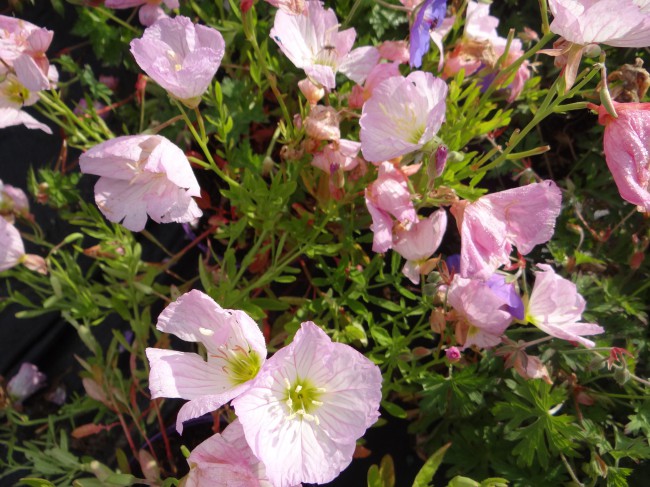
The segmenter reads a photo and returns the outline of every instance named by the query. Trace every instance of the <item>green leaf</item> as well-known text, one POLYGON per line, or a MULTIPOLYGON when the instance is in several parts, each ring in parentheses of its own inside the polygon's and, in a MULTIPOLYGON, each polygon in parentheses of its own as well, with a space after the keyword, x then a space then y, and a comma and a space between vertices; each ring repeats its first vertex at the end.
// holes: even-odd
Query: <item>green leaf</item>
POLYGON ((386 401, 381 401, 381 405, 388 413, 397 418, 403 419, 407 418, 407 413, 404 409, 397 405, 393 403, 386 401))
POLYGON ((435 474, 441 464, 445 454, 451 445, 451 443, 447 443, 447 444, 438 449, 435 453, 430 456, 416 476, 412 487, 427 487, 431 485, 435 474))
POLYGON ((32 487, 55 487, 55 484, 47 480, 38 478, 21 478, 19 482, 19 486, 21 484, 26 485, 32 487))

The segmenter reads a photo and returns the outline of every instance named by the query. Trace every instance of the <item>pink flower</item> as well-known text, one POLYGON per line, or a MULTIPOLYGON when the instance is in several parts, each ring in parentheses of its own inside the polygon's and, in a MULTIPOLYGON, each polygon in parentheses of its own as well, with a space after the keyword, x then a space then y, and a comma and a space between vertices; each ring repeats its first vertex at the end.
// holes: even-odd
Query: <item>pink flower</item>
POLYGON ((456 218, 461 238, 461 276, 466 277, 486 279, 500 266, 509 264, 513 244, 523 256, 528 253, 537 245, 547 242, 553 236, 555 221, 561 210, 561 191, 552 180, 546 181, 483 196, 473 203, 464 203, 452 205, 452 212, 456 218))
POLYGON ((101 176, 95 186, 95 200, 100 210, 109 221, 122 223, 128 230, 141 231, 145 226, 148 214, 157 223, 182 222, 190 222, 203 214, 191 196, 200 196, 200 188, 187 159, 180 149, 164 137, 156 135, 139 135, 118 137, 95 146, 80 157, 80 168, 83 173, 101 176))
POLYGON ((179 8, 179 0, 105 0, 104 5, 109 8, 118 9, 123 9, 141 6, 139 12, 139 19, 142 25, 149 26, 156 22, 156 21, 167 16, 160 7, 160 3, 164 3, 168 8, 173 9, 179 8))
POLYGON ((650 9, 639 0, 549 0, 549 6, 554 18, 550 26, 551 31, 563 37, 553 47, 539 52, 557 57, 555 65, 564 69, 563 73, 566 80, 566 90, 570 89, 575 80, 583 53, 589 44, 603 44, 619 47, 650 47, 650 9))
POLYGON ((640 211, 650 212, 650 103, 629 103, 621 104, 613 102, 619 118, 612 118, 603 106, 598 107, 600 123, 605 126, 603 145, 607 163, 622 198, 638 207, 640 211))
POLYGON ((270 35, 284 53, 297 68, 303 69, 313 82, 331 90, 335 88, 335 74, 341 72, 357 83, 361 83, 379 59, 379 51, 371 46, 351 50, 357 33, 352 28, 339 32, 339 22, 333 10, 324 8, 320 0, 308 1, 306 10, 300 15, 294 15, 281 10, 277 11, 270 35))
POLYGON ((453 346, 446 349, 445 350, 446 359, 453 363, 457 362, 461 359, 462 355, 460 350, 457 347, 453 346))
POLYGON ((45 124, 40 122, 26 112, 15 108, 7 107, 1 108, 0 106, 0 128, 18 125, 23 125, 30 129, 38 129, 52 135, 52 130, 45 124))
POLYGON ((0 215, 4 216, 10 223, 14 223, 14 215, 27 216, 29 213, 29 203, 26 195, 23 190, 8 184, 4 184, 0 179, 0 215))
POLYGON ((324 147, 322 151, 315 153, 311 164, 316 167, 329 174, 333 174, 337 171, 349 171, 357 167, 359 161, 357 157, 360 149, 360 143, 345 139, 341 139, 330 143, 324 147))
POLYGON ((455 274, 447 294, 447 302, 459 313, 464 324, 468 326, 467 336, 464 343, 463 350, 473 345, 483 348, 493 347, 500 343, 501 337, 511 322, 513 318, 509 310, 510 303, 506 296, 493 290, 488 283, 477 279, 467 279, 455 274))
POLYGON ((1 59, 0 73, 8 68, 14 71, 18 80, 27 90, 36 91, 50 88, 50 81, 56 81, 58 74, 55 68, 51 66, 45 54, 51 43, 53 36, 53 32, 36 26, 23 20, 5 16, 0 16, 0 61, 1 59))
POLYGON ((381 254, 392 247, 393 241, 392 232, 393 222, 391 215, 404 225, 417 222, 418 218, 413 205, 408 185, 407 178, 404 173, 388 162, 384 162, 380 166, 377 180, 367 187, 365 193, 366 204, 372 219, 371 229, 374 233, 372 250, 381 254))
POLYGON ((188 17, 179 16, 172 18, 162 18, 146 29, 142 37, 131 42, 131 51, 140 67, 172 96, 192 108, 199 105, 202 94, 206 91, 219 67, 225 51, 225 45, 222 35, 215 29, 200 25, 195 25, 188 17))
POLYGON ((45 386, 46 384, 46 376, 40 372, 37 366, 31 363, 26 362, 21 365, 18 373, 7 383, 7 391, 12 398, 19 403, 23 401, 45 386))
POLYGON ((581 336, 604 333, 604 329, 595 323, 579 323, 585 308, 585 300, 577 291, 576 285, 570 281, 557 275, 549 265, 540 264, 536 266, 542 270, 535 273, 536 278, 526 311, 526 320, 549 335, 562 339, 577 342, 587 347, 593 347, 596 343, 581 336))
POLYGON ((203 442, 193 449, 187 460, 191 470, 185 480, 184 487, 203 487, 209 485, 235 487, 273 487, 267 477, 264 466, 254 455, 246 441, 241 424, 237 418, 220 434, 216 434, 203 442))
POLYGON ((355 85, 353 88, 349 98, 349 104, 350 108, 361 108, 367 100, 371 97, 374 90, 380 83, 389 78, 401 76, 399 70, 399 65, 396 63, 380 63, 373 68, 368 75, 363 86, 355 85))
POLYGON ((264 362, 267 353, 264 338, 257 324, 244 311, 223 309, 207 295, 197 290, 192 290, 168 305, 158 318, 157 329, 163 332, 174 334, 182 340, 203 343, 208 353, 207 361, 197 354, 147 347, 146 352, 151 367, 149 380, 152 397, 182 398, 191 401, 184 405, 178 413, 176 428, 182 434, 183 422, 217 409, 249 388, 253 379, 264 362))
POLYGON ((320 484, 331 481, 351 462, 357 440, 378 419, 382 377, 378 367, 350 346, 332 342, 330 338, 312 322, 302 323, 291 344, 275 353, 265 364, 249 390, 234 400, 233 404, 254 455, 264 463, 267 475, 275 487, 287 487, 303 482, 320 484))
POLYGON ((419 284, 421 274, 425 274, 433 270, 427 261, 438 248, 446 231, 447 221, 447 214, 443 208, 431 214, 428 218, 416 222, 406 227, 400 225, 395 229, 393 239, 393 250, 397 252, 408 261, 401 272, 415 284, 419 284))
POLYGON ((378 48, 381 58, 399 63, 404 64, 409 62, 409 47, 407 41, 384 41, 378 48))
POLYGON ((645 47, 650 46, 650 10, 638 0, 549 0, 549 6, 554 18, 550 26, 551 31, 574 43, 582 45, 593 43, 600 43, 617 47, 645 47))
POLYGON ((385 80, 374 89, 371 98, 364 104, 360 124, 361 128, 360 137, 364 158, 370 162, 377 163, 419 150, 436 135, 445 118, 447 87, 445 82, 429 73, 414 71, 407 77, 391 77, 385 80))
POLYGON ((0 272, 11 268, 22 262, 25 251, 21 236, 15 226, 0 217, 0 272))

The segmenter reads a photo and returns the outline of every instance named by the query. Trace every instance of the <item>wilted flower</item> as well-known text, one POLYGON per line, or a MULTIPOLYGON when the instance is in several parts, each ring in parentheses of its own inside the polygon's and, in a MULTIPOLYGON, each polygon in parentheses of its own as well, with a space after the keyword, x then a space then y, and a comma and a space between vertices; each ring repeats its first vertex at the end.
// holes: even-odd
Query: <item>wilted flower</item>
POLYGON ((379 52, 374 47, 363 47, 351 50, 357 33, 351 28, 339 32, 339 22, 333 10, 324 8, 319 0, 307 1, 307 7, 301 15, 294 15, 281 10, 277 11, 270 35, 284 53, 297 68, 301 68, 316 83, 329 90, 334 89, 336 72, 341 72, 357 83, 362 83, 368 73, 379 60, 379 52))
POLYGON ((471 203, 463 202, 454 204, 451 211, 456 218, 461 238, 461 276, 486 279, 500 266, 509 264, 513 244, 523 256, 530 252, 536 245, 547 242, 553 236, 555 221, 561 210, 561 191, 552 180, 542 182, 486 195, 471 203))
POLYGON ((197 290, 192 290, 168 305, 158 318, 157 327, 160 331, 173 334, 186 341, 203 343, 208 354, 207 362, 198 354, 147 347, 146 352, 151 367, 149 380, 152 397, 182 398, 190 401, 183 406, 178 413, 176 428, 182 433, 183 422, 215 410, 249 388, 253 379, 264 362, 267 353, 264 338, 257 324, 244 311, 224 309, 208 296, 197 290))
MULTIPOLYGON (((428 52, 431 40, 430 33, 433 30, 441 26, 445 17, 447 5, 445 0, 425 0, 420 7, 410 30, 410 63, 411 67, 419 68, 422 64, 422 57, 428 52)), ((444 52, 441 48, 439 56, 444 57, 444 52)))
POLYGON ((219 67, 225 51, 225 45, 222 35, 215 29, 200 25, 195 25, 188 17, 178 16, 173 18, 163 18, 145 30, 142 38, 134 39, 131 43, 131 51, 140 67, 172 96, 192 108, 199 105, 202 94, 206 91, 219 67))
POLYGON ((361 128, 360 137, 364 158, 371 162, 377 163, 421 149, 427 142, 431 141, 441 126, 445 118, 447 87, 445 82, 429 73, 416 71, 405 77, 391 77, 383 81, 374 89, 371 98, 364 104, 360 124, 361 128))
POLYGON ((408 261, 401 272, 415 284, 419 284, 421 274, 426 274, 432 270, 433 263, 429 263, 429 259, 438 248, 446 231, 447 221, 447 214, 443 208, 431 214, 428 218, 410 224, 406 227, 398 225, 394 232, 392 248, 408 261))
POLYGON ((105 0, 104 5, 109 8, 120 9, 131 8, 140 6, 139 12, 138 12, 140 23, 146 26, 150 26, 158 20, 167 16, 166 15, 160 6, 163 2, 169 9, 174 9, 179 8, 179 0, 105 0))
POLYGON ((599 115, 599 121, 605 128, 603 143, 606 161, 622 198, 638 207, 640 211, 650 212, 650 159, 648 155, 648 149, 650 142, 650 103, 632 103, 620 104, 613 101, 618 118, 611 117, 604 106, 598 107, 599 115))
POLYGON ((210 485, 219 485, 237 487, 273 487, 266 475, 265 467, 253 454, 246 440, 240 421, 237 419, 225 428, 222 433, 213 435, 193 449, 187 461, 190 466, 190 471, 183 484, 184 487, 202 487, 210 485))
POLYGON ((378 418, 382 376, 378 367, 350 346, 332 342, 330 338, 312 322, 305 322, 297 332, 292 343, 276 352, 265 364, 250 389, 232 402, 245 433, 246 439, 256 457, 264 463, 268 477, 275 487, 288 487, 302 482, 323 483, 331 481, 351 462, 357 440, 378 418))
POLYGON ((391 215, 396 218, 398 222, 405 225, 417 222, 418 218, 412 202, 406 175, 389 162, 385 162, 380 165, 377 180, 367 187, 365 193, 365 199, 368 210, 372 218, 373 244, 372 251, 380 253, 385 252, 392 247, 393 241, 392 232, 393 222, 391 215))
POLYGON ((101 176, 95 186, 95 200, 100 210, 108 220, 121 223, 131 231, 140 231, 144 229, 148 215, 155 221, 161 223, 192 221, 203 214, 191 196, 200 196, 200 188, 187 159, 180 149, 164 137, 158 135, 119 136, 94 147, 80 156, 80 168, 83 173, 101 176))
POLYGON ((7 383, 7 391, 12 398, 19 403, 23 401, 45 386, 46 382, 46 376, 40 372, 37 366, 33 364, 25 362, 21 366, 18 373, 7 383))
POLYGON ((576 285, 570 281, 557 275, 549 265, 543 264, 536 265, 542 271, 535 273, 536 278, 526 310, 526 320, 549 335, 562 339, 577 342, 587 347, 593 347, 596 343, 581 336, 604 333, 604 328, 594 323, 581 323, 582 314, 585 308, 585 300, 577 291, 576 285))
POLYGON ((409 62, 409 47, 406 41, 385 41, 377 47, 381 58, 384 59, 402 64, 409 62))
POLYGON ((316 105, 311 110, 309 115, 304 121, 304 125, 307 136, 315 140, 323 141, 324 140, 338 140, 340 137, 340 130, 339 126, 340 120, 337 112, 332 106, 316 105))

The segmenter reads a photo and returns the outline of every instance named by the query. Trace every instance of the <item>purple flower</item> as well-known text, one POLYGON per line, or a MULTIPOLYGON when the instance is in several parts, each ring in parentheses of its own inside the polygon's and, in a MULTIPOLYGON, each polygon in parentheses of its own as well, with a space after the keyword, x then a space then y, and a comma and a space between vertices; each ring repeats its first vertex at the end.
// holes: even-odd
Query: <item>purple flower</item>
POLYGON ((417 14, 416 18, 411 27, 410 34, 410 67, 419 68, 422 64, 422 57, 428 52, 431 40, 430 35, 430 31, 435 29, 443 23, 447 7, 446 0, 425 0, 417 14))
POLYGON ((487 286, 491 289, 493 293, 502 298, 506 304, 503 308, 511 314, 515 318, 519 320, 523 320, 525 315, 523 302, 512 283, 507 283, 504 276, 500 274, 493 274, 486 282, 487 286))

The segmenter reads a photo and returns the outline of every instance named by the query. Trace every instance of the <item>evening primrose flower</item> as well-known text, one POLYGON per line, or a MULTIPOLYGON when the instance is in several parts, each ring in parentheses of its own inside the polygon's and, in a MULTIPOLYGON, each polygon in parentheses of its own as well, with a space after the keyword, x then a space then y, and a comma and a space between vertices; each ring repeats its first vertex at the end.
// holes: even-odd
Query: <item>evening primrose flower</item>
POLYGON ((236 419, 219 434, 215 434, 194 448, 187 460, 190 467, 190 471, 183 484, 184 487, 203 487, 209 485, 235 487, 274 487, 267 478, 264 466, 254 455, 246 441, 240 421, 236 419))
POLYGON ((447 221, 447 215, 445 209, 440 209, 425 219, 420 220, 406 227, 398 225, 394 232, 393 239, 393 250, 397 252, 407 260, 401 272, 415 284, 419 284, 421 274, 426 274, 432 270, 434 263, 429 259, 438 248, 446 231, 447 221))
POLYGON ((460 272, 463 277, 486 279, 500 266, 509 264, 513 245, 521 254, 526 255, 537 245, 547 242, 553 235, 556 221, 561 209, 561 191, 552 180, 541 182, 486 195, 471 203, 465 201, 453 204, 451 210, 456 219, 461 237, 460 272))
POLYGON ((190 401, 183 406, 178 413, 176 427, 180 434, 183 429, 183 422, 215 410, 247 390, 263 364, 267 353, 264 338, 257 324, 244 311, 224 309, 208 296, 197 290, 191 290, 166 307, 159 317, 157 327, 160 331, 173 334, 185 341, 198 342, 204 345, 207 351, 207 361, 197 354, 147 347, 146 352, 151 367, 149 380, 152 397, 182 398, 190 401))
POLYGON ((382 377, 378 367, 350 346, 333 342, 317 325, 306 321, 297 332, 292 343, 276 352, 264 365, 250 388, 232 402, 245 433, 246 439, 256 457, 264 463, 267 476, 275 487, 288 487, 302 482, 319 484, 331 481, 351 462, 357 440, 378 419, 382 377))
POLYGON ((179 16, 172 18, 162 18, 145 30, 143 36, 130 42, 131 51, 140 67, 172 96, 191 108, 199 105, 202 94, 206 91, 219 67, 225 51, 225 43, 221 34, 216 30, 207 26, 195 25, 188 17, 179 16))
POLYGON ((605 128, 603 143, 606 161, 622 198, 630 203, 637 205, 639 210, 650 213, 650 103, 626 103, 622 104, 614 102, 614 107, 618 115, 618 118, 611 117, 604 106, 597 107, 599 114, 599 121, 605 128))
MULTIPOLYGON (((486 348, 498 345, 501 341, 501 337, 513 320, 512 308, 513 300, 510 295, 502 292, 499 281, 484 281, 477 279, 465 279, 459 275, 455 275, 447 292, 447 302, 456 310, 460 318, 460 325, 467 327, 463 349, 475 345, 481 348, 486 348)), ((510 284, 512 288, 514 293, 514 287, 510 284)))
POLYGON ((559 56, 555 63, 564 68, 567 90, 572 86, 575 80, 582 55, 590 44, 602 44, 618 47, 631 47, 640 48, 650 46, 650 4, 644 0, 549 0, 549 6, 554 18, 550 26, 551 32, 559 35, 568 42, 557 43, 554 49, 539 51, 554 56, 559 56))
POLYGON ((81 156, 79 161, 81 172, 101 176, 95 186, 95 201, 100 210, 109 221, 122 223, 128 230, 139 231, 144 229, 148 216, 158 223, 180 222, 190 222, 201 216, 201 211, 192 197, 201 195, 197 180, 183 151, 167 139, 158 135, 119 136, 92 148, 81 156))
POLYGON ((307 8, 298 16, 282 10, 277 11, 270 34, 271 38, 276 42, 282 51, 297 68, 302 68, 312 81, 328 90, 336 88, 335 78, 336 72, 341 72, 357 83, 362 83, 366 76, 379 60, 379 52, 375 47, 366 46, 351 50, 357 33, 354 28, 339 31, 339 22, 333 10, 324 8, 319 0, 307 1, 307 8))
POLYGON ((577 291, 576 285, 572 282, 557 275, 550 265, 543 264, 536 264, 541 271, 535 272, 535 281, 526 310, 526 320, 551 336, 565 340, 577 342, 587 347, 594 347, 596 343, 583 337, 583 335, 591 335, 603 333, 604 329, 596 323, 580 323, 586 303, 584 299, 577 291))
POLYGON ((360 138, 364 159, 374 163, 378 163, 419 150, 428 142, 432 140, 445 119, 446 99, 448 89, 445 82, 429 73, 414 71, 406 77, 397 76, 386 79, 373 89, 372 96, 364 103, 360 123, 360 138))
POLYGON ((9 223, 6 219, 0 216, 0 272, 12 268, 21 263, 31 270, 43 274, 47 274, 47 265, 43 257, 33 254, 26 254, 23 242, 20 233, 13 224, 9 223))

